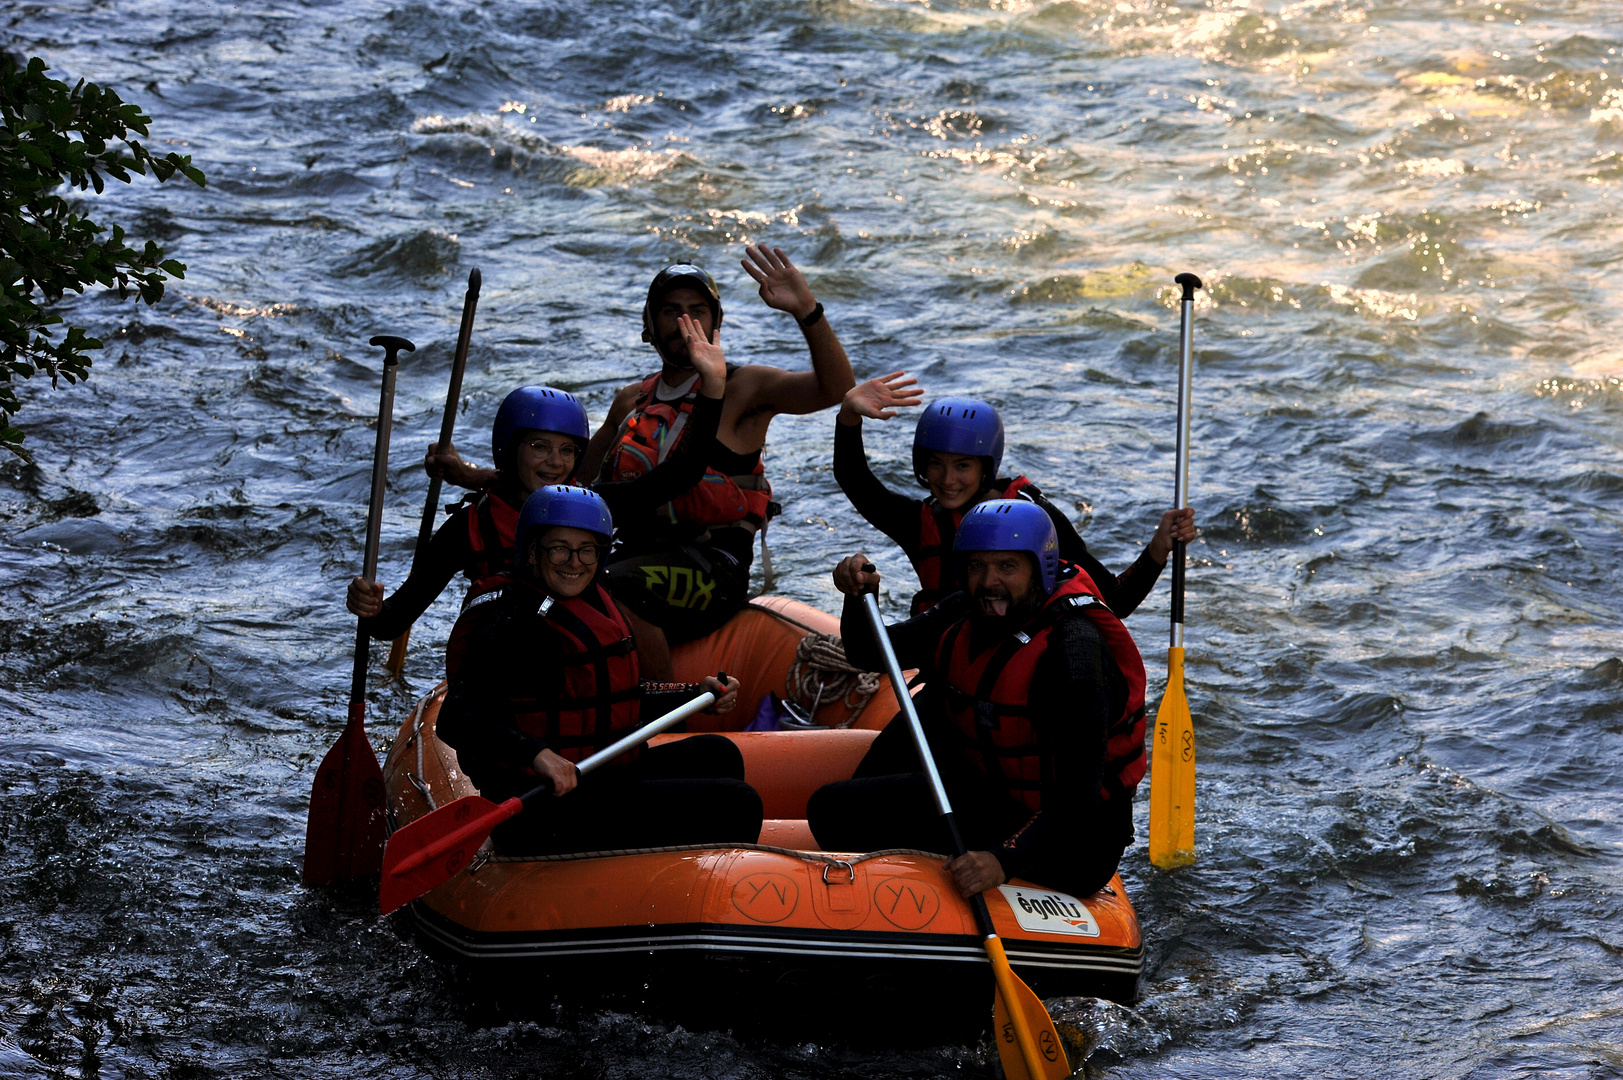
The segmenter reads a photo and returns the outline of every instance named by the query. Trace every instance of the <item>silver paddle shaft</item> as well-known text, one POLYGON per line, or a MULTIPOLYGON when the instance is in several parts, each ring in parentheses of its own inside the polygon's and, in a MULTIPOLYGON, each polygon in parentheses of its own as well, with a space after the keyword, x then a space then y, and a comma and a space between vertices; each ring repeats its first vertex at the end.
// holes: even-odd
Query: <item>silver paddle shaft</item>
POLYGON ((924 770, 928 778, 938 811, 944 816, 952 814, 952 809, 898 660, 889 637, 874 594, 864 592, 863 599, 872 628, 885 660, 894 691, 908 724, 924 770))
POLYGON ((620 739, 606 748, 582 760, 577 766, 579 773, 586 774, 649 738, 661 733, 714 703, 717 699, 715 694, 708 691, 620 739))
MULTIPOLYGON (((1174 508, 1181 509, 1189 504, 1189 467, 1192 402, 1194 292, 1203 286, 1197 275, 1187 273, 1176 276, 1175 282, 1182 289, 1179 352, 1179 376, 1174 508)), ((1182 648, 1184 643, 1184 609, 1185 543, 1175 541, 1172 560, 1171 643, 1172 648, 1182 648)))

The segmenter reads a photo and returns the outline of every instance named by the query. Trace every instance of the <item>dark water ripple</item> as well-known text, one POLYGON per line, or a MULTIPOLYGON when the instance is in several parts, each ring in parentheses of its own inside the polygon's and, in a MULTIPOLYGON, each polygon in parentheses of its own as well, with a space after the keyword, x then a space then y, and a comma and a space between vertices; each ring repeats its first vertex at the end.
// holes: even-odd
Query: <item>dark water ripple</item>
MULTIPOLYGON (((1623 681, 1617 625, 1623 454, 1615 205, 1623 180, 1623 61, 1614 13, 1603 3, 1256 3, 683 0, 673 3, 183 3, 32 3, 7 15, 5 43, 125 92, 153 112, 155 142, 192 152, 211 177, 206 192, 137 185, 98 200, 192 266, 156 310, 85 296, 67 307, 109 342, 90 383, 59 393, 24 387, 38 468, 0 464, 0 655, 9 738, 0 754, 0 1075, 59 1077, 367 1076, 860 1077, 993 1075, 986 1045, 877 1049, 742 1032, 726 1014, 695 1025, 559 1001, 522 1017, 493 1013, 355 896, 309 896, 296 883, 309 774, 341 722, 352 630, 337 599, 359 556, 378 371, 368 336, 403 332, 420 346, 402 365, 383 559, 385 581, 405 573, 424 484, 413 459, 435 430, 467 269, 485 274, 461 429, 475 456, 499 396, 522 380, 569 386, 600 416, 615 388, 648 366, 636 319, 650 266, 680 254, 721 271, 734 359, 799 363, 799 335, 756 302, 733 261, 746 241, 780 243, 806 265, 862 375, 908 367, 932 390, 988 395, 1009 420, 1011 462, 1040 480, 1112 566, 1130 561, 1170 487, 1176 351, 1172 274, 1202 274, 1193 476, 1205 532, 1192 552, 1188 685, 1201 741, 1200 863, 1176 875, 1154 872, 1135 848, 1123 868, 1148 932, 1150 967, 1139 1004, 1055 1003, 1090 1040, 1094 1074, 1126 1076, 1623 1076, 1623 936, 1619 912, 1623 681)), ((898 555, 853 523, 829 473, 827 415, 775 422, 767 459, 788 512, 771 529, 782 592, 831 608, 826 567, 859 544, 905 581, 898 555)), ((373 681, 376 744, 433 679, 455 606, 448 598, 418 628, 405 682, 373 681)), ((907 424, 869 431, 879 474, 907 486, 907 424)), ((1167 599, 1158 592, 1132 620, 1158 688, 1167 599)))

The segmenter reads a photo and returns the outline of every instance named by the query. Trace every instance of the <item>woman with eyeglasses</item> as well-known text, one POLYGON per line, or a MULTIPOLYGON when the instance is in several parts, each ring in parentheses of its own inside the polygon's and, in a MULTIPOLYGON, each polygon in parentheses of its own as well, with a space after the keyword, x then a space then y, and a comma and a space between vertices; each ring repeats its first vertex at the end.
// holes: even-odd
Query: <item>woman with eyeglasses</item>
MULTIPOLYGON (((576 471, 590 438, 586 411, 572 393, 546 386, 523 386, 506 395, 492 427, 493 469, 479 469, 462 462, 452 446, 443 453, 433 444, 425 463, 430 470, 443 469, 449 481, 476 489, 434 535, 424 557, 398 591, 384 599, 384 585, 355 577, 348 587, 347 610, 364 619, 368 635, 377 640, 392 640, 413 624, 460 571, 472 585, 512 567, 515 528, 521 506, 530 494, 546 485, 577 483, 576 471)), ((651 512, 700 481, 721 418, 727 366, 719 348, 702 341, 693 358, 701 379, 698 399, 680 442, 660 464, 635 480, 592 484, 615 513, 628 520, 651 512)), ((702 339, 699 327, 688 319, 684 331, 702 339)))
POLYGON ((555 853, 694 843, 753 843, 762 823, 762 800, 743 779, 743 759, 735 744, 719 735, 699 735, 649 748, 645 744, 582 779, 574 764, 652 718, 707 690, 719 696, 713 712, 727 712, 736 704, 738 680, 713 678, 687 685, 643 682, 639 655, 643 644, 626 611, 604 586, 599 574, 614 525, 604 498, 585 488, 545 485, 526 501, 516 524, 517 557, 513 570, 486 581, 460 617, 447 650, 448 692, 438 717, 437 736, 456 749, 461 767, 486 798, 499 801, 533 788, 539 775, 552 780, 555 798, 536 801, 494 833, 498 849, 507 854, 555 853))

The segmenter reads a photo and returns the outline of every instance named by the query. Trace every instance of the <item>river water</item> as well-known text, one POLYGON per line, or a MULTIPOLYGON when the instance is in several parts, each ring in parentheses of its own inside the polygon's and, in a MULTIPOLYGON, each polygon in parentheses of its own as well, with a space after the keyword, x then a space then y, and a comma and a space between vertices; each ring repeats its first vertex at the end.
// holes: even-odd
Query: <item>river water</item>
MULTIPOLYGON (((0 41, 144 104, 156 147, 192 153, 208 189, 139 182, 89 202, 190 265, 155 310, 92 295, 67 307, 108 341, 86 386, 25 391, 35 467, 1 470, 0 1075, 35 1077, 990 1077, 993 1057, 973 1036, 933 1049, 824 1046, 563 1003, 542 1017, 488 1016, 359 895, 306 893, 297 879, 311 770, 341 729, 353 628, 340 594, 359 564, 380 359, 368 336, 403 333, 419 347, 402 365, 381 577, 402 580, 426 483, 415 462, 436 429, 468 269, 485 277, 460 438, 476 459, 497 400, 520 381, 574 388, 600 419, 613 390, 654 366, 637 333, 641 290, 663 260, 702 258, 723 282, 730 358, 803 367, 798 330, 755 298, 736 262, 748 241, 782 245, 804 266, 862 377, 907 367, 935 393, 981 393, 1004 410, 1011 461, 1071 511, 1106 564, 1124 568, 1171 497, 1178 271, 1200 274, 1192 490, 1203 527, 1189 573, 1188 687, 1201 750, 1197 865, 1162 874, 1134 847, 1122 867, 1148 935, 1143 997, 1131 1010, 1061 1002, 1099 1041, 1088 1069, 1106 1076, 1623 1076, 1622 592, 1616 578, 1623 499, 1622 292, 1623 32, 1605 0, 890 2, 883 1, 240 3, 95 1, 9 4, 0 41)), ((905 583, 905 561, 850 514, 830 477, 831 415, 776 420, 766 458, 786 513, 770 530, 780 592, 833 609, 828 567, 859 546, 905 583)), ((371 737, 384 746, 413 698, 433 685, 456 597, 445 596, 418 627, 404 682, 385 682, 375 653, 371 737)), ((1132 619, 1159 694, 1168 608, 1164 584, 1132 619)), ((878 471, 905 488, 910 420, 868 431, 878 471)))

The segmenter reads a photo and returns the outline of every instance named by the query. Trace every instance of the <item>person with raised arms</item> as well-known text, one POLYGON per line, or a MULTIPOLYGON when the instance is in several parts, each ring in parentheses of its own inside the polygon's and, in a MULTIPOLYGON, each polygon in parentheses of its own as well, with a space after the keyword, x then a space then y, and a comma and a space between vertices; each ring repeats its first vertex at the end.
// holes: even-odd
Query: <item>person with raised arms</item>
POLYGON ((513 570, 486 581, 458 620, 446 655, 450 684, 438 717, 437 736, 457 751, 459 764, 484 797, 497 802, 533 789, 542 775, 552 781, 554 798, 532 800, 521 814, 498 827, 492 836, 504 854, 540 854, 686 844, 754 843, 762 825, 761 797, 744 781, 743 757, 734 743, 718 735, 697 735, 651 748, 644 744, 583 778, 574 764, 654 717, 707 690, 719 696, 710 711, 728 712, 736 703, 739 680, 711 677, 692 685, 644 682, 639 661, 641 643, 625 611, 607 589, 600 573, 615 524, 605 500, 587 488, 545 485, 527 499, 516 521, 513 570))
POLYGON ((962 586, 951 557, 956 530, 969 508, 988 499, 1021 498, 1043 508, 1055 526, 1062 558, 1085 569, 1115 613, 1125 619, 1152 590, 1167 561, 1174 541, 1190 542, 1196 534, 1192 509, 1176 508, 1165 511, 1139 558, 1122 575, 1115 575, 1094 558, 1070 520, 1024 475, 1010 479, 999 475, 1005 443, 1002 421, 992 405, 974 398, 950 397, 935 401, 918 418, 911 455, 915 478, 930 494, 923 500, 888 490, 871 471, 862 441, 862 419, 890 420, 898 409, 920 406, 923 390, 901 370, 860 383, 846 393, 837 416, 833 464, 835 480, 861 516, 901 547, 916 571, 922 586, 912 601, 912 614, 919 614, 962 586))
MULTIPOLYGON (((499 408, 492 429, 492 454, 496 469, 478 469, 463 462, 451 446, 444 455, 431 443, 424 465, 457 485, 477 489, 436 532, 424 556, 400 589, 385 599, 383 584, 355 577, 349 585, 345 606, 362 619, 371 638, 392 640, 415 622, 459 571, 473 584, 511 568, 519 509, 531 493, 546 485, 574 483, 590 437, 586 410, 572 393, 546 386, 523 386, 508 394, 499 408)), ((685 330, 701 342, 692 355, 699 377, 687 440, 656 469, 624 482, 601 482, 593 485, 615 513, 629 519, 644 515, 696 484, 706 469, 707 452, 721 419, 727 369, 721 350, 704 342, 698 325, 689 320, 685 330)), ((647 657, 659 672, 665 649, 655 640, 647 657)))
MULTIPOLYGON (((1134 641, 1085 570, 1062 559, 1055 525, 1039 506, 1019 500, 991 500, 972 507, 956 532, 955 552, 965 589, 886 631, 901 666, 923 672, 926 686, 914 700, 968 851, 945 864, 964 897, 1016 878, 1083 897, 1108 884, 1133 836, 1132 798, 1145 769, 1144 667, 1134 641)), ((894 721, 881 732, 851 779, 819 787, 808 802, 808 825, 824 851, 865 851, 889 848, 953 850, 904 723, 894 721)), ((846 597, 841 629, 848 659, 858 667, 881 671, 886 665, 860 597, 881 582, 866 554, 845 558, 834 570, 834 584, 846 597)))
MULTIPOLYGON (((703 479, 656 512, 622 521, 617 547, 607 571, 619 597, 641 616, 662 627, 674 643, 712 632, 745 605, 755 537, 775 511, 761 456, 773 416, 808 414, 837 404, 854 382, 849 360, 803 275, 781 249, 750 246, 742 263, 766 305, 794 317, 810 351, 811 370, 795 372, 760 364, 728 367, 724 410, 703 479)), ((695 341, 680 330, 683 317, 699 322, 707 342, 717 342, 724 313, 715 280, 695 263, 678 263, 663 268, 650 285, 643 310, 643 338, 659 353, 660 370, 618 392, 605 422, 594 435, 583 466, 606 480, 627 481, 643 474, 683 444, 696 389, 695 341)))

